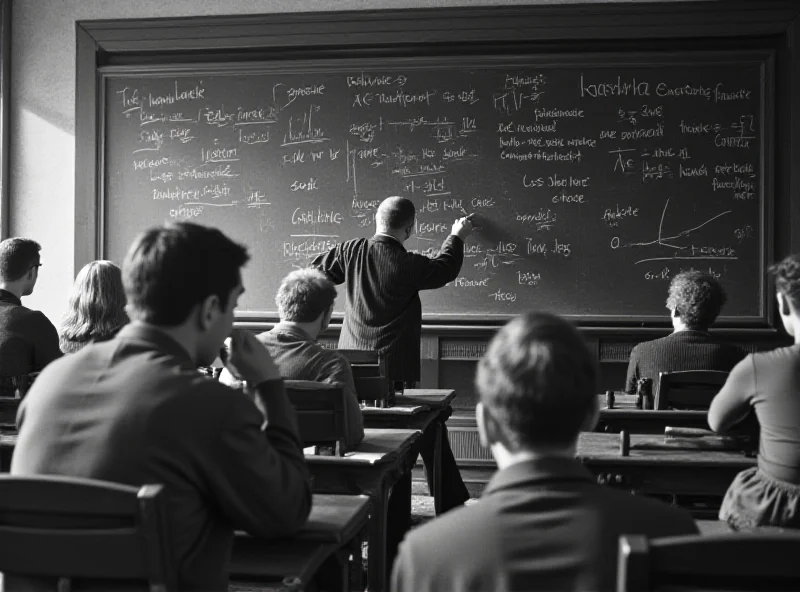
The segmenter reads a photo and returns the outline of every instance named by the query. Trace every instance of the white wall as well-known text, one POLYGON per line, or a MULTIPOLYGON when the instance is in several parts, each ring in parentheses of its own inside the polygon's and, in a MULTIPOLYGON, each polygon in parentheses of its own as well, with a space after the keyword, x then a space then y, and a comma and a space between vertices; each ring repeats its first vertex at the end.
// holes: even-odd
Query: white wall
POLYGON ((26 299, 26 305, 43 311, 56 325, 66 305, 66 296, 75 272, 73 268, 74 234, 75 22, 80 20, 167 17, 203 15, 431 7, 436 6, 466 6, 514 4, 574 4, 584 0, 349 0, 138 0, 13 0, 10 126, 10 236, 26 236, 39 241, 43 245, 40 278, 34 294, 26 299))

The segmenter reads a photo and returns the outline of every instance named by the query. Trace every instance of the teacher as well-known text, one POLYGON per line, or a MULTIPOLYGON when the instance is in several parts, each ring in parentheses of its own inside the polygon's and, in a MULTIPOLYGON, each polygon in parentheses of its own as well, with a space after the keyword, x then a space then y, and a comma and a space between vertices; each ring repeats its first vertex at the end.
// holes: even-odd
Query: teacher
POLYGON ((456 220, 436 257, 431 258, 406 251, 404 244, 412 235, 415 226, 416 208, 410 200, 402 197, 388 197, 379 206, 376 215, 376 235, 369 239, 353 239, 338 245, 326 253, 315 258, 311 265, 322 271, 336 284, 345 284, 346 296, 344 320, 338 344, 339 349, 371 350, 379 353, 385 376, 399 386, 413 387, 420 377, 421 302, 418 291, 438 288, 454 280, 460 271, 463 261, 464 241, 473 229, 471 215, 456 220))

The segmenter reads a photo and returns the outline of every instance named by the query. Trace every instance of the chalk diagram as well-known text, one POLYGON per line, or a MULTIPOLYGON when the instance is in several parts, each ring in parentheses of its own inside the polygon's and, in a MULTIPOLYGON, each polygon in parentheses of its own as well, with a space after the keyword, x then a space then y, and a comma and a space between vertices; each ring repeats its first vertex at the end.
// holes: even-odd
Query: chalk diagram
MULTIPOLYGON (((623 246, 628 247, 664 247, 678 251, 669 256, 646 257, 638 260, 633 264, 638 264, 655 261, 680 260, 735 260, 739 259, 734 253, 733 249, 721 249, 721 253, 710 254, 701 248, 691 244, 687 244, 682 240, 710 224, 731 213, 733 210, 726 210, 708 219, 702 223, 669 236, 663 236, 663 226, 671 198, 668 198, 663 208, 658 230, 658 235, 655 240, 643 242, 633 242, 623 246)), ((618 237, 613 237, 611 244, 613 250, 622 246, 618 237)))

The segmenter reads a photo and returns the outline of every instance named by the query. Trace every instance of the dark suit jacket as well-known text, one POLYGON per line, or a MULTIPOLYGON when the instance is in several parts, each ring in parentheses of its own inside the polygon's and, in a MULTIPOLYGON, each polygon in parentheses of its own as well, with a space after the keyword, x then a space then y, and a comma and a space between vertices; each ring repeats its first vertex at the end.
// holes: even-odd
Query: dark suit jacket
POLYGON ((133 485, 156 483, 165 485, 169 498, 170 541, 178 571, 181 590, 227 590, 228 569, 234 529, 242 529, 261 537, 275 537, 293 533, 306 521, 311 505, 309 478, 298 434, 295 414, 284 393, 282 381, 268 381, 257 387, 268 416, 267 422, 250 398, 200 374, 184 348, 157 328, 135 323, 126 326, 114 340, 89 346, 50 365, 42 372, 21 404, 18 419, 20 431, 11 466, 12 475, 51 474, 87 477, 133 485))
POLYGON ((636 392, 638 378, 647 377, 653 379, 653 394, 656 394, 660 372, 667 372, 693 370, 716 370, 729 372, 747 353, 737 346, 723 342, 713 335, 705 331, 685 330, 654 340, 638 344, 632 351, 628 366, 625 391, 631 394, 636 392))
POLYGON ((26 374, 39 371, 51 362, 61 356, 58 333, 56 329, 43 313, 26 308, 16 296, 4 290, 0 290, 0 376, 5 377, 26 374))
POLYGON ((393 571, 392 588, 393 592, 476 591, 609 591, 615 588, 619 535, 639 533, 654 537, 697 533, 696 525, 688 512, 657 501, 597 485, 594 478, 577 460, 552 457, 517 464, 495 473, 478 504, 454 510, 410 532, 401 546, 393 571))
POLYGON ((327 253, 317 257, 311 264, 324 272, 336 284, 345 283, 346 291, 345 314, 339 344, 340 349, 376 350, 381 354, 387 378, 399 381, 418 381, 420 377, 421 302, 418 294, 420 290, 439 288, 456 278, 463 262, 463 240, 451 234, 444 242, 438 255, 434 258, 407 252, 399 240, 383 235, 377 235, 370 239, 355 239, 338 245, 327 253))
POLYGON ((305 332, 294 326, 280 323, 271 330, 258 335, 257 339, 267 347, 283 378, 297 380, 307 380, 341 385, 344 393, 345 401, 346 425, 345 444, 348 449, 354 449, 364 438, 363 418, 356 392, 352 370, 347 358, 334 350, 325 349, 305 332))

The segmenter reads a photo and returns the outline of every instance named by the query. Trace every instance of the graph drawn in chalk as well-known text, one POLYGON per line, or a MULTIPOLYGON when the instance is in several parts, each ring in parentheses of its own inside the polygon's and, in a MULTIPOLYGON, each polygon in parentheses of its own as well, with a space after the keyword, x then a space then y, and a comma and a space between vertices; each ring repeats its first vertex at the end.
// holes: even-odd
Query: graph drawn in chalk
MULTIPOLYGON (((717 248, 711 249, 703 247, 697 247, 693 244, 683 244, 683 239, 730 213, 733 210, 727 210, 708 219, 702 223, 669 236, 664 236, 663 227, 670 200, 668 197, 663 209, 659 225, 657 239, 650 241, 629 243, 627 247, 665 247, 679 251, 670 256, 665 256, 645 258, 636 261, 635 264, 654 261, 671 260, 734 260, 738 259, 733 248, 717 248)), ((612 249, 620 246, 618 236, 612 242, 612 249)))

